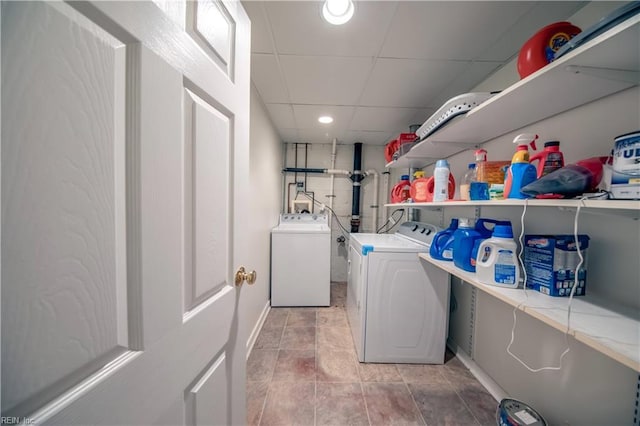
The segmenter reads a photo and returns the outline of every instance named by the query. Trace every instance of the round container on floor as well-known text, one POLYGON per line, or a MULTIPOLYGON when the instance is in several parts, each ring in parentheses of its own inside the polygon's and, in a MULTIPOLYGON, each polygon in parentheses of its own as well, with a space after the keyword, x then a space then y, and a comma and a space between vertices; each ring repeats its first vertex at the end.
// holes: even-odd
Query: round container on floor
POLYGON ((522 402, 514 399, 504 398, 499 404, 496 413, 496 424, 499 426, 547 426, 546 422, 539 413, 534 410, 533 408, 522 402))

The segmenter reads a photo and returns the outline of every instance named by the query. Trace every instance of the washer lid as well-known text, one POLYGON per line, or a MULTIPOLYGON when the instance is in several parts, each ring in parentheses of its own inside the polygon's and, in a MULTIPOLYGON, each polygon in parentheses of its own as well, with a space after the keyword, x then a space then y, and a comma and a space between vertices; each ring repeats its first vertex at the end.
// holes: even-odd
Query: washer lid
POLYGON ((427 245, 420 244, 403 237, 398 236, 394 234, 354 233, 350 235, 351 242, 361 251, 366 255, 369 252, 412 252, 416 253, 421 252, 427 252, 429 249, 427 245))
POLYGON ((291 233, 307 233, 330 232, 330 229, 328 225, 328 216, 325 214, 294 213, 292 214, 281 214, 278 226, 273 229, 272 232, 291 233))

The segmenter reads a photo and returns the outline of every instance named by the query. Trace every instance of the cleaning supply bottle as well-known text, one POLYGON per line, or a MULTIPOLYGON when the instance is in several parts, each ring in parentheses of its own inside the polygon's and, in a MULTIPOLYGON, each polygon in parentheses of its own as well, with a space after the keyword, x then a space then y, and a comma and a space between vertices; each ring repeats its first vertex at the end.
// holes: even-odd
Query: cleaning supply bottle
POLYGON ((507 170, 505 181, 504 193, 507 198, 511 198, 524 199, 529 197, 520 191, 523 187, 536 180, 537 172, 535 167, 529 163, 530 156, 529 155, 528 146, 531 145, 535 150, 535 141, 539 135, 531 134, 521 134, 514 139, 514 143, 518 145, 515 153, 512 158, 511 164, 507 170))
POLYGON ((470 200, 470 196, 469 191, 471 182, 476 181, 476 163, 469 163, 468 168, 463 177, 460 184, 460 198, 463 200, 470 200))
POLYGON ((402 175, 400 180, 393 188, 391 192, 391 199, 392 203, 399 203, 407 201, 410 197, 411 183, 409 179, 409 175, 402 175))
POLYGON ((449 199, 449 184, 450 174, 449 163, 445 160, 439 160, 436 162, 436 166, 434 170, 434 183, 433 200, 434 202, 445 201, 449 199))
POLYGON ((429 183, 429 179, 425 177, 424 171, 416 171, 414 174, 414 179, 411 183, 410 192, 410 196, 413 202, 425 202, 429 201, 429 192, 428 187, 429 183))
POLYGON ((520 272, 517 254, 517 245, 513 238, 513 233, 510 225, 497 225, 494 229, 492 237, 481 242, 478 251, 476 262, 476 274, 477 278, 481 283, 510 288, 517 288, 519 284, 520 272))
POLYGON ((530 157, 530 162, 538 161, 537 170, 537 178, 539 178, 550 173, 555 170, 564 167, 564 159, 563 154, 559 149, 560 141, 549 141, 544 143, 544 149, 540 152, 535 154, 530 157))
POLYGON ((475 272, 475 257, 472 262, 472 252, 476 240, 482 238, 482 235, 474 229, 473 220, 466 218, 460 218, 459 221, 458 228, 453 235, 453 257, 454 265, 459 268, 469 272, 475 272))
POLYGON ((430 253, 431 257, 438 260, 453 261, 453 251, 454 233, 458 227, 459 222, 457 218, 452 218, 448 228, 438 232, 433 238, 430 248, 430 253))

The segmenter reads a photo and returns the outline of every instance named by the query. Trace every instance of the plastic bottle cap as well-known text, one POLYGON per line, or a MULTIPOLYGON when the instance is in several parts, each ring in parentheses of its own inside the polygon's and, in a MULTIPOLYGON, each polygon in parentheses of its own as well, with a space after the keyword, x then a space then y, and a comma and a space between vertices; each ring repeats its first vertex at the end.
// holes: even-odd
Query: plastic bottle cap
POLYGON ((409 180, 409 175, 401 175, 401 180, 409 180))
POLYGON ((493 232, 492 236, 494 237, 503 238, 513 238, 513 232, 511 226, 505 225, 496 225, 493 232))
POLYGON ((443 160, 438 160, 435 167, 442 167, 449 168, 449 164, 447 160, 445 159, 441 159, 443 160))
POLYGON ((480 161, 487 161, 487 151, 483 149, 479 149, 475 151, 474 156, 475 154, 475 159, 477 162, 480 161))
POLYGON ((558 141, 549 141, 544 143, 544 147, 553 146, 559 146, 560 144, 560 142, 558 141))
POLYGON ((425 175, 426 174, 422 171, 416 171, 415 173, 414 171, 414 176, 417 180, 419 178, 423 178, 425 175))
POLYGON ((473 219, 467 218, 459 218, 458 227, 461 228, 474 228, 473 219))
POLYGON ((475 163, 469 163, 468 165, 468 169, 475 169, 476 165, 475 163))

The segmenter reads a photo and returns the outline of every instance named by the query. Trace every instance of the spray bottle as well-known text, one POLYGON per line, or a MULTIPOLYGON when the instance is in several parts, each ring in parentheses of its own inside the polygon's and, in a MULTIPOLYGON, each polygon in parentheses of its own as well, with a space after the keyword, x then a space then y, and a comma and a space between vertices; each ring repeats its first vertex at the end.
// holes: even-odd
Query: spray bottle
POLYGON ((530 197, 520 191, 523 187, 536 180, 537 174, 536 167, 529 163, 530 158, 528 148, 529 144, 535 150, 535 141, 539 136, 535 134, 520 134, 514 139, 513 143, 518 145, 506 174, 504 193, 507 198, 525 199, 530 197))

